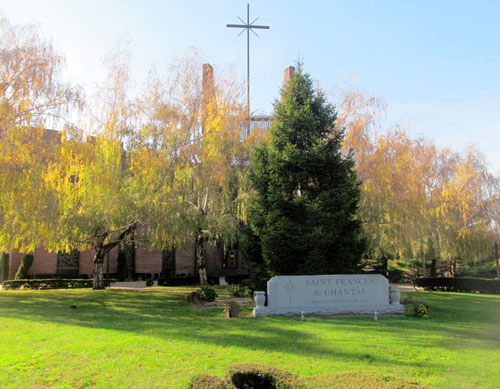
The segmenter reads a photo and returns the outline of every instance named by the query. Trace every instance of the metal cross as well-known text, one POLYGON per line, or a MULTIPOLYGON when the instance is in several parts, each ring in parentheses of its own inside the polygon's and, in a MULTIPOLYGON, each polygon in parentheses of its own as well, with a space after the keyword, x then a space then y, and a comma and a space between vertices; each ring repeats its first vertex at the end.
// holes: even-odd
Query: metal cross
POLYGON ((246 29, 247 35, 247 103, 248 125, 250 131, 250 72, 249 49, 249 34, 251 30, 258 38, 258 34, 252 30, 257 29, 269 29, 269 26, 255 25, 253 24, 260 18, 257 18, 250 23, 249 9, 249 5, 247 2, 247 20, 246 22, 239 17, 237 18, 244 24, 227 24, 227 28, 240 28, 244 29, 238 34, 238 37, 242 35, 246 29))

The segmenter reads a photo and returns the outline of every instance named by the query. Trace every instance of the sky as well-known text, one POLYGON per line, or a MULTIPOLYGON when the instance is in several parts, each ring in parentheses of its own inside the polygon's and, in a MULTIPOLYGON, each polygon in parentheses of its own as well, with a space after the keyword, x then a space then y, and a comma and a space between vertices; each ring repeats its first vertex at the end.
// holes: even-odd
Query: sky
POLYGON ((246 4, 250 3, 250 20, 260 17, 256 24, 270 25, 270 30, 256 30, 260 37, 250 36, 251 104, 252 112, 270 115, 282 84, 283 70, 301 58, 308 73, 327 92, 345 84, 356 74, 355 86, 379 94, 388 106, 383 125, 385 129, 394 123, 401 123, 411 136, 422 136, 435 141, 439 145, 460 152, 473 144, 485 154, 492 172, 500 173, 500 1, 420 1, 248 0, 0 0, 0 11, 14 24, 33 23, 39 25, 40 31, 66 59, 66 76, 90 92, 105 78, 104 58, 119 41, 129 41, 133 78, 140 84, 152 63, 161 69, 193 47, 202 51, 204 60, 214 65, 215 71, 232 66, 241 82, 246 79, 246 35, 238 36, 239 30, 226 28, 226 24, 240 24, 238 16, 246 21, 246 4))

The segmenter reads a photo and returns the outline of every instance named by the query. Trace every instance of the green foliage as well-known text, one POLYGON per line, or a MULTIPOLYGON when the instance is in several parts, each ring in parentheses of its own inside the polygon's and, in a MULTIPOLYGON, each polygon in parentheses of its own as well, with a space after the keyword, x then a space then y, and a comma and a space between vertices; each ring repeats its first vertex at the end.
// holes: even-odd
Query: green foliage
POLYGON ((205 374, 195 375, 188 386, 189 389, 205 389, 214 388, 223 389, 236 388, 249 389, 260 388, 264 389, 285 388, 296 389, 361 388, 382 388, 386 389, 399 388, 426 388, 416 383, 394 376, 373 371, 352 371, 311 376, 300 376, 272 366, 245 363, 229 366, 225 381, 216 376, 205 374))
POLYGON ((193 377, 189 384, 188 389, 224 389, 228 388, 225 382, 219 377, 207 374, 201 374, 193 377))
POLYGON ((235 387, 239 389, 260 388, 292 388, 294 381, 298 378, 295 374, 270 366, 247 363, 243 364, 237 364, 229 366, 226 377, 226 381, 231 383, 235 387))
MULTIPOLYGON (((57 289, 80 288, 91 288, 93 280, 89 279, 21 279, 17 280, 3 281, 2 283, 3 287, 8 290, 15 289, 57 289)), ((116 280, 104 280, 105 286, 109 286, 111 282, 113 282, 116 280)))
POLYGON ((9 254, 5 252, 1 254, 0 261, 0 281, 8 280, 9 276, 9 254))
POLYGON ((215 301, 216 297, 218 296, 214 288, 207 286, 202 286, 201 288, 191 292, 185 296, 186 303, 191 304, 197 304, 207 302, 211 302, 215 301))
POLYGON ((405 305, 405 315, 423 318, 430 318, 430 307, 428 303, 424 301, 420 300, 415 300, 410 296, 402 298, 401 303, 405 305))
POLYGON ((336 115, 333 106, 327 103, 323 95, 315 90, 310 76, 301 72, 301 67, 290 81, 281 101, 275 107, 275 116, 268 143, 258 146, 252 154, 251 181, 257 193, 249 215, 250 225, 261 242, 263 263, 269 263, 269 268, 276 274, 311 274, 346 273, 357 271, 366 245, 360 220, 356 216, 360 196, 360 192, 351 155, 343 156, 341 152, 342 131, 335 129, 336 115))
POLYGON ((460 265, 454 275, 455 277, 474 278, 496 278, 496 265, 494 259, 489 261, 475 263, 461 264, 460 265))
POLYGON ((240 231, 239 242, 239 247, 249 267, 249 276, 251 283, 251 289, 259 291, 263 291, 267 290, 267 282, 273 275, 270 269, 269 262, 263 258, 261 242, 259 238, 249 226, 245 225, 240 231))
POLYGON ((429 306, 427 303, 423 302, 415 302, 414 305, 414 316, 416 317, 425 318, 429 318, 430 316, 430 311, 429 306))
POLYGON ((427 290, 451 291, 458 292, 475 292, 493 294, 500 294, 500 280, 485 279, 477 278, 447 278, 443 277, 441 278, 418 278, 416 281, 416 285, 424 288, 427 290))
POLYGON ((212 302, 216 300, 217 294, 214 288, 207 286, 202 286, 200 289, 200 297, 203 301, 208 302, 212 302))
POLYGON ((244 297, 248 295, 248 290, 244 286, 236 284, 232 284, 234 285, 229 285, 227 286, 227 290, 229 293, 231 297, 236 298, 240 297, 244 297))
POLYGON ((27 277, 29 270, 31 267, 34 259, 33 255, 29 254, 26 254, 23 258, 18 270, 15 276, 15 280, 19 280, 24 279, 27 277))

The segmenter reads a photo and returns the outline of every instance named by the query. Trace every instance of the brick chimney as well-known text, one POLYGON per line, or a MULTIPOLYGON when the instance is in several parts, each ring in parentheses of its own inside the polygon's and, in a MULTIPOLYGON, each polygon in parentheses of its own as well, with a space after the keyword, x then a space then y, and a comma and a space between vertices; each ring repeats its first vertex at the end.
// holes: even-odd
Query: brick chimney
POLYGON ((205 126, 205 121, 208 114, 207 110, 211 107, 209 106, 215 102, 214 76, 213 68, 210 64, 206 63, 207 64, 203 64, 202 87, 202 128, 206 127, 205 126))
POLYGON ((283 81, 283 85, 282 94, 286 91, 290 80, 293 76, 295 72, 295 68, 292 66, 288 66, 284 71, 283 81))

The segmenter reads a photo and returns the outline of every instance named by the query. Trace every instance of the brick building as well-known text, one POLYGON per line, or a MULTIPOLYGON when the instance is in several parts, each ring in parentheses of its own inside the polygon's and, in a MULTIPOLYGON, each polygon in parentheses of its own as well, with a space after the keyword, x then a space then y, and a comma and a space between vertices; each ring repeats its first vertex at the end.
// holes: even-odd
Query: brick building
MULTIPOLYGON (((195 251, 193 243, 182 248, 165 251, 153 251, 145 247, 116 247, 107 255, 104 265, 105 276, 114 278, 125 277, 134 279, 143 278, 165 278, 174 279, 179 283, 196 281, 198 274, 195 257, 195 251)), ((66 253, 51 253, 43 248, 38 248, 33 252, 34 260, 28 274, 33 278, 91 278, 93 273, 93 253, 89 251, 66 253)), ((222 249, 207 243, 206 248, 206 259, 207 277, 213 282, 217 282, 220 277, 237 278, 241 279, 248 276, 248 266, 237 249, 227 250, 225 254, 222 249)), ((214 78, 212 65, 203 64, 202 99, 204 103, 214 96, 214 78)), ((268 130, 273 118, 266 116, 254 116, 249 127, 245 126, 241 134, 242 138, 248 136, 257 127, 264 130, 268 130)), ((9 254, 8 273, 8 279, 14 279, 24 254, 14 251, 9 254)), ((285 89, 294 70, 292 66, 284 70, 284 79, 283 86, 285 89)), ((60 140, 60 133, 52 130, 46 130, 45 138, 52 140, 60 140)))

